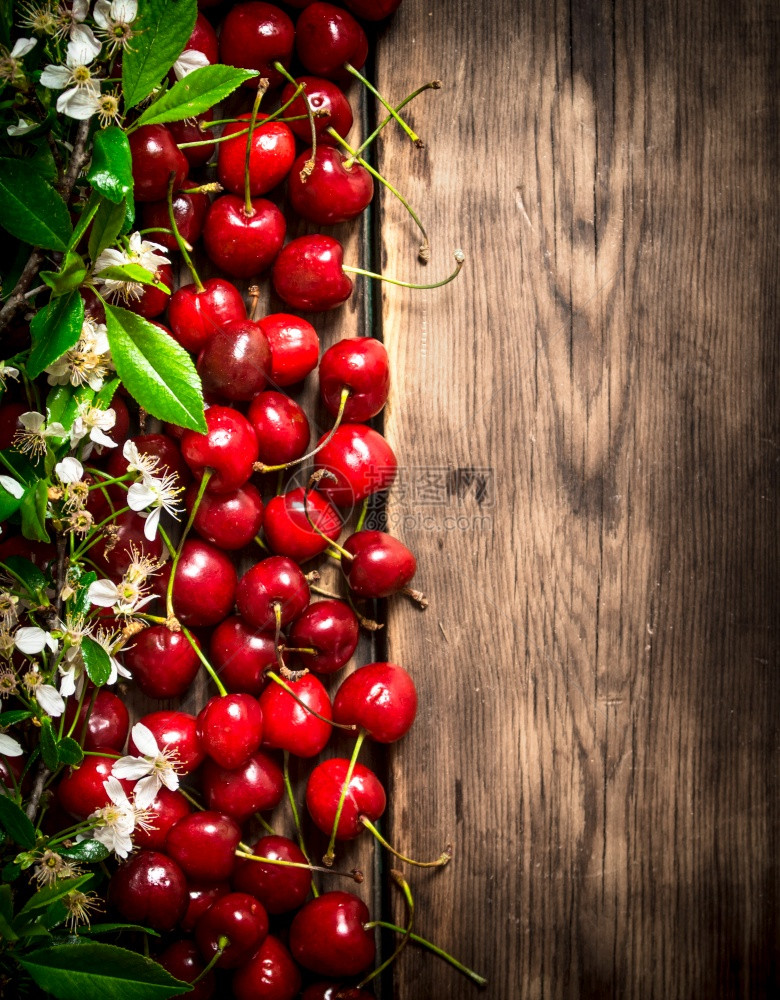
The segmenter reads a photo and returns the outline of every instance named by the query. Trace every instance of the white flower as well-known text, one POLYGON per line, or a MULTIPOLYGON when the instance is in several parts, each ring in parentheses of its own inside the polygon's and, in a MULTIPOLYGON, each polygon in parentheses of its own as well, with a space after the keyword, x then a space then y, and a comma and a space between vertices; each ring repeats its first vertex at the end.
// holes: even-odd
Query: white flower
POLYGON ((10 57, 18 59, 22 58, 35 48, 37 44, 37 39, 19 38, 14 45, 10 53, 10 57))
POLYGON ((60 481, 64 484, 74 483, 81 480, 84 473, 82 464, 76 459, 72 457, 67 457, 55 465, 54 471, 60 481))
POLYGON ((136 444, 131 440, 127 440, 123 448, 123 456, 128 463, 127 472, 139 471, 143 476, 155 474, 159 466, 159 458, 139 451, 136 444))
POLYGON ((22 430, 17 431, 14 440, 14 445, 18 451, 36 456, 45 454, 47 448, 46 439, 50 437, 64 438, 67 433, 61 423, 57 422, 51 423, 47 427, 45 417, 40 412, 30 411, 20 415, 19 422, 22 426, 22 430))
MULTIPOLYGON (((67 51, 65 65, 48 64, 42 71, 40 81, 41 85, 49 89, 60 90, 73 85, 75 91, 86 87, 96 89, 96 82, 98 78, 94 77, 89 67, 90 63, 100 54, 101 46, 94 36, 90 28, 84 25, 78 25, 73 29, 67 51)), ((67 95, 63 94, 58 102, 58 111, 63 109, 59 107, 60 101, 65 101, 74 93, 69 91, 67 95)))
POLYGON ((135 21, 137 14, 137 0, 97 0, 93 14, 94 18, 100 29, 99 34, 107 41, 111 54, 121 48, 126 48, 134 34, 130 26, 135 21))
POLYGON ((52 717, 59 717, 65 711, 65 703, 59 692, 50 684, 45 684, 38 668, 35 664, 22 678, 22 682, 29 693, 33 694, 41 708, 52 717))
POLYGON ((173 65, 173 70, 177 80, 182 80, 185 76, 199 68, 210 65, 208 57, 201 51, 194 49, 185 49, 173 65))
POLYGON ((21 136, 38 127, 39 123, 26 121, 20 118, 19 118, 17 126, 12 125, 7 127, 7 135, 14 137, 21 136))
POLYGON ((97 322, 88 314, 84 321, 78 343, 45 369, 49 385, 63 385, 69 383, 74 386, 87 384, 96 392, 102 388, 104 380, 113 366, 111 362, 110 351, 105 324, 97 322))
MULTIPOLYGON (((19 375, 20 373, 18 368, 7 365, 4 361, 0 361, 0 388, 5 389, 7 377, 18 381, 19 375)), ((33 128, 37 127, 37 124, 33 123, 28 127, 33 128)), ((9 134, 12 127, 9 127, 9 134)))
POLYGON ((56 16, 58 27, 55 35, 63 38, 67 35, 72 35, 85 19, 89 12, 89 0, 74 0, 69 4, 60 2, 56 3, 56 16))
POLYGON ((94 811, 88 818, 97 824, 91 835, 120 858, 126 858, 133 848, 132 834, 141 816, 141 811, 130 802, 119 780, 111 775, 102 785, 110 800, 111 804, 94 811))
POLYGON ((128 489, 127 500, 128 506, 136 513, 151 507, 150 513, 147 515, 144 530, 145 537, 150 540, 155 539, 159 523, 162 509, 177 518, 180 508, 175 504, 183 488, 175 485, 179 479, 176 474, 172 473, 159 478, 145 474, 143 481, 132 484, 128 489))
POLYGON ((77 120, 86 120, 97 114, 102 129, 118 121, 120 115, 119 99, 116 93, 103 93, 95 86, 73 88, 60 95, 57 102, 57 111, 77 120))
POLYGON ((153 733, 141 723, 136 723, 132 730, 131 736, 142 757, 125 756, 116 761, 112 768, 112 776, 137 781, 134 791, 134 800, 139 808, 144 809, 155 799, 162 784, 171 791, 178 789, 179 779, 173 760, 177 755, 174 749, 160 750, 153 733))
POLYGON ((14 635, 14 644, 18 650, 28 657, 40 654, 47 647, 55 654, 58 648, 58 641, 49 633, 38 627, 21 627, 14 635))
POLYGON ((170 262, 162 245, 142 239, 140 232, 135 232, 129 235, 126 251, 110 248, 103 251, 95 261, 93 281, 98 285, 103 285, 105 296, 111 298, 121 298, 127 301, 141 298, 145 287, 141 283, 100 277, 100 272, 114 266, 124 266, 131 263, 138 264, 154 274, 158 271, 161 266, 170 262))
POLYGON ((25 490, 16 480, 9 476, 4 475, 0 475, 0 486, 1 486, 16 499, 20 499, 23 497, 25 490))
POLYGON ((4 734, 0 733, 0 754, 9 757, 15 757, 23 754, 23 750, 20 744, 13 738, 4 734))
POLYGON ((148 589, 142 587, 138 582, 127 581, 127 573, 119 585, 107 579, 97 580, 90 585, 87 594, 89 600, 94 606, 109 608, 113 608, 117 614, 127 616, 134 614, 144 606, 154 599, 154 595, 147 596, 148 589))
POLYGON ((37 43, 36 39, 19 38, 9 53, 5 46, 0 46, 0 80, 24 85, 26 80, 25 74, 21 61, 25 55, 31 51, 37 43))
POLYGON ((84 437, 89 437, 89 443, 83 448, 83 457, 88 457, 95 443, 105 447, 115 448, 117 444, 110 439, 105 432, 113 428, 116 418, 116 412, 112 409, 105 410, 98 407, 91 406, 87 400, 79 405, 77 416, 70 431, 70 438, 71 446, 75 447, 84 437))

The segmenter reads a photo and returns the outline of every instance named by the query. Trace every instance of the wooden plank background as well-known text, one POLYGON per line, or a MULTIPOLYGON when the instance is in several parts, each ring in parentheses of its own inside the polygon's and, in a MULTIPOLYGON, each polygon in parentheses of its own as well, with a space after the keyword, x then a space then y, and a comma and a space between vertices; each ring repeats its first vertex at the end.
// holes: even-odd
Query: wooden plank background
MULTIPOLYGON (((456 284, 427 294, 384 289, 380 320, 396 379, 384 426, 404 468, 388 507, 392 527, 416 552, 431 606, 424 616, 404 602, 389 603, 388 657, 416 672, 422 699, 417 724, 391 758, 389 829, 392 839, 418 855, 435 855, 450 836, 456 843, 455 861, 444 872, 410 874, 418 902, 417 928, 490 977, 485 995, 501 1000, 566 997, 707 998, 779 996, 778 941, 778 406, 778 7, 762 0, 643 3, 638 0, 490 0, 486 3, 406 0, 379 38, 376 72, 380 88, 397 100, 426 80, 441 76, 445 89, 421 96, 409 116, 428 145, 417 152, 398 134, 385 138, 377 157, 430 226, 434 253, 426 275, 447 273, 455 246, 466 250, 467 265, 456 284)), ((410 947, 393 973, 397 1000, 462 1000, 477 990, 452 970, 410 947)), ((381 264, 403 278, 419 274, 414 231, 398 204, 385 197, 381 211, 381 264)))

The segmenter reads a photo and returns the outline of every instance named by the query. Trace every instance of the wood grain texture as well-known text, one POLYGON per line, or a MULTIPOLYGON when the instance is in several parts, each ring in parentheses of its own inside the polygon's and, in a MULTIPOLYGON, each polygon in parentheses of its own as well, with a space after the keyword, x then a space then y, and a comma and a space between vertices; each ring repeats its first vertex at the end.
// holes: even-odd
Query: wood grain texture
MULTIPOLYGON (((382 328, 396 380, 384 427, 403 467, 387 513, 393 530, 418 553, 420 584, 432 598, 427 614, 395 601, 389 607, 388 657, 414 671, 422 699, 417 724, 391 758, 390 839, 418 856, 435 855, 452 836, 457 856, 444 872, 410 874, 418 901, 417 929, 488 976, 491 998, 622 997, 768 997, 778 994, 778 542, 778 409, 777 10, 767 2, 650 4, 593 0, 473 4, 406 0, 377 44, 377 83, 394 100, 437 75, 446 88, 420 97, 408 116, 428 145, 417 152, 398 133, 384 138, 377 158, 427 222, 434 250, 426 275, 447 273, 452 248, 463 246, 469 262, 455 285, 423 294, 392 288, 382 292, 382 328)), ((472 997, 475 989, 446 966, 410 947, 396 969, 392 996, 404 1000, 472 997)), ((405 279, 417 273, 415 233, 398 204, 382 198, 382 266, 405 279)))

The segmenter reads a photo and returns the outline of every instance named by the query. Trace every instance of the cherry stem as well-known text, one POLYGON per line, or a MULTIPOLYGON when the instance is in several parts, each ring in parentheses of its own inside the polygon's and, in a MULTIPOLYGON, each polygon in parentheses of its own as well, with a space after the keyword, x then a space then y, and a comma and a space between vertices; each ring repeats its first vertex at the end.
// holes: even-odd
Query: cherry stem
POLYGON ((315 123, 315 116, 305 89, 305 85, 299 85, 295 79, 280 62, 276 60, 274 67, 287 81, 297 88, 305 103, 311 134, 311 154, 300 173, 300 182, 305 183, 313 170, 315 163, 317 144, 317 135, 315 123))
POLYGON ((280 648, 282 652, 289 652, 302 654, 317 655, 318 650, 310 647, 288 647, 282 644, 279 648, 280 648))
POLYGON ((422 862, 409 858, 392 847, 380 833, 374 824, 366 817, 366 816, 362 815, 358 818, 362 825, 372 833, 379 843, 399 859, 412 866, 424 868, 443 867, 452 859, 452 845, 448 844, 444 851, 436 860, 429 862, 422 862))
POLYGON ((360 532, 362 529, 367 516, 370 497, 366 497, 363 502, 359 517, 355 529, 355 533, 360 532))
POLYGON ((261 292, 260 285, 254 284, 249 287, 248 291, 250 298, 250 304, 249 317, 252 322, 257 322, 257 314, 261 292))
POLYGON ((456 269, 448 276, 438 282, 427 284, 412 283, 390 278, 367 270, 346 265, 342 265, 342 270, 349 273, 358 274, 386 282, 401 287, 416 289, 434 289, 446 285, 455 279, 459 273, 465 260, 465 256, 462 250, 459 249, 454 252, 454 256, 456 263, 456 269))
POLYGON ((196 800, 191 793, 180 785, 178 790, 190 804, 194 806, 197 810, 201 811, 205 811, 205 807, 196 800))
POLYGON ((408 924, 403 937, 394 951, 378 968, 374 970, 358 983, 356 990, 363 989, 369 982, 378 976, 396 960, 409 942, 413 927, 415 909, 414 902, 409 885, 399 871, 391 869, 389 874, 403 893, 408 911, 408 924))
POLYGON ((230 939, 224 935, 218 939, 218 948, 208 963, 196 977, 191 982, 193 986, 205 977, 211 970, 219 960, 226 948, 230 946, 230 939))
MULTIPOLYGON (((383 184, 401 203, 406 209, 421 232, 423 239, 418 251, 421 262, 427 263, 430 258, 430 245, 426 229, 406 198, 397 190, 394 185, 385 178, 354 150, 349 143, 338 134, 333 128, 328 127, 328 134, 347 150, 350 155, 349 160, 356 161, 370 174, 383 184)), ((346 160, 344 165, 347 170, 346 164, 346 160)))
POLYGON ((343 387, 341 394, 340 402, 334 424, 326 437, 312 450, 299 458, 284 464, 268 466, 260 462, 254 464, 254 471, 262 473, 285 470, 289 468, 305 462, 316 454, 328 444, 337 430, 341 422, 350 392, 349 388, 343 387))
POLYGON ((374 95, 398 123, 413 143, 420 149, 424 144, 411 127, 402 119, 398 113, 380 93, 376 89, 370 81, 366 78, 354 67, 349 63, 345 63, 344 68, 353 76, 357 79, 374 95))
MULTIPOLYGON (((434 80, 423 85, 410 94, 401 102, 395 106, 395 111, 399 112, 408 104, 423 92, 429 89, 441 89, 441 80, 434 80)), ((371 145, 385 127, 394 119, 392 113, 386 117, 368 137, 361 143, 356 152, 358 156, 370 145, 371 145)))
MULTIPOLYGON (((283 760, 283 778, 288 799, 291 809, 300 849, 308 864, 311 865, 310 858, 304 841, 300 819, 291 784, 289 770, 289 751, 284 749, 283 760)), ((319 893, 312 877, 311 886, 313 896, 317 898, 319 893)))
POLYGON ((231 139, 239 138, 244 135, 248 134, 249 129, 248 127, 240 131, 227 134, 218 137, 214 137, 202 140, 186 142, 177 144, 177 148, 182 149, 193 148, 225 142, 231 139))
MULTIPOLYGON (((422 946, 446 961, 476 984, 482 986, 487 985, 487 979, 464 965, 448 953, 431 942, 414 933, 409 933, 410 940, 422 946)), ((363 925, 364 929, 369 930, 378 927, 406 935, 406 929, 390 922, 378 920, 374 920, 363 925)))
POLYGON ((258 812, 254 814, 255 818, 260 824, 268 835, 273 836, 277 836, 273 828, 267 820, 263 817, 261 813, 258 812))
POLYGON ((272 671, 267 671, 266 676, 281 687, 299 704, 310 714, 322 721, 335 728, 341 729, 353 733, 357 730, 357 726, 353 724, 344 724, 338 723, 331 719, 328 719, 314 710, 301 699, 279 675, 272 671))
POLYGON ((270 552, 270 550, 258 533, 253 540, 264 552, 270 552))
POLYGON ((419 605, 422 610, 426 610, 429 605, 428 599, 423 592, 406 586, 399 592, 419 605))
POLYGON ((188 246, 178 229, 175 218, 173 207, 173 192, 176 176, 172 170, 169 181, 167 197, 168 213, 172 232, 183 258, 193 277, 198 293, 204 292, 204 287, 194 266, 188 250, 188 246))
POLYGON ((246 143, 245 168, 245 213, 247 217, 252 217, 255 213, 252 206, 250 172, 250 162, 252 147, 252 139, 256 124, 260 104, 269 86, 269 79, 263 78, 259 82, 256 96, 253 105, 246 143))
POLYGON ((327 851, 322 860, 327 867, 332 866, 335 856, 335 844, 338 827, 344 804, 360 750, 366 735, 365 731, 361 730, 357 737, 341 791, 332 829, 327 851))
POLYGON ((309 512, 308 505, 309 494, 324 477, 336 481, 335 475, 328 470, 322 469, 312 474, 304 491, 303 503, 304 507, 304 513, 309 524, 313 531, 322 538, 340 554, 338 558, 345 557, 350 561, 355 557, 329 537, 314 523, 309 512))
POLYGON ((273 606, 275 617, 275 653, 280 675, 287 681, 296 681, 309 672, 307 668, 302 671, 291 671, 285 664, 283 654, 285 650, 285 645, 279 640, 282 638, 281 629, 282 625, 281 616, 281 603, 275 602, 273 606))
POLYGON ((191 632, 184 625, 180 628, 187 639, 198 657, 206 669, 218 690, 220 696, 226 696, 228 692, 216 673, 214 669, 197 644, 191 632))
POLYGON ((256 855, 252 854, 248 845, 239 844, 247 850, 236 850, 234 855, 245 859, 269 864, 308 870, 314 872, 336 875, 347 878, 361 884, 365 877, 359 869, 354 869, 350 872, 343 872, 308 864, 256 855))
POLYGON ((170 575, 167 586, 166 601, 166 613, 169 618, 175 618, 173 603, 173 592, 175 575, 185 542, 195 518, 212 474, 212 468, 205 468, 195 501, 178 544, 172 563, 170 575))

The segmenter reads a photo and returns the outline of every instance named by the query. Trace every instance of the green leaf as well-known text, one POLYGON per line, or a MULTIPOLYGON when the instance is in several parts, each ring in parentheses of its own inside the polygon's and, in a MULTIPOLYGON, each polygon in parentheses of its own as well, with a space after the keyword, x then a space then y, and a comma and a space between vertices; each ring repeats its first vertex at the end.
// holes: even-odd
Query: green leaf
POLYGON ((77 289, 83 282, 87 273, 87 269, 81 256, 74 252, 70 251, 66 255, 59 271, 41 271, 40 275, 43 280, 52 290, 52 298, 62 296, 77 289))
POLYGON ((15 843, 26 849, 34 847, 36 842, 35 829, 32 823, 18 804, 6 795, 0 795, 0 824, 15 843))
POLYGON ((0 915, 7 919, 11 919, 13 915, 13 895, 10 886, 6 885, 0 885, 0 915))
POLYGON ((134 952, 117 946, 94 942, 83 942, 77 945, 59 945, 38 950, 17 959, 39 987, 61 1000, 82 1000, 86 997, 99 997, 103 1000, 160 1000, 192 991, 192 985, 173 978, 162 966, 134 952))
POLYGON ((224 99, 235 90, 245 81, 258 75, 257 71, 242 69, 221 65, 208 65, 195 70, 179 81, 157 101, 145 110, 136 125, 158 124, 186 119, 208 110, 224 99))
POLYGON ((21 556, 12 555, 3 560, 4 565, 11 569, 16 576, 23 580, 28 592, 34 596, 45 589, 48 584, 48 580, 41 570, 29 560, 21 556))
POLYGON ((93 403, 96 393, 87 385, 76 387, 66 385, 53 388, 47 398, 47 422, 60 422, 68 433, 78 413, 79 405, 84 402, 93 403))
POLYGON ((112 933, 117 933, 123 931, 139 932, 150 935, 154 937, 160 937, 160 933, 150 928, 135 924, 111 923, 104 923, 100 924, 93 924, 88 927, 84 927, 80 929, 80 936, 88 936, 112 933))
POLYGON ((106 306, 108 336, 114 365, 122 382, 144 409, 159 419, 202 432, 207 431, 200 379, 189 354, 169 336, 145 319, 122 308, 106 306))
POLYGON ((22 161, 2 158, 0 162, 0 219, 3 227, 12 235, 33 245, 52 250, 65 252, 72 230, 69 213, 60 195, 36 171, 28 169, 22 161))
POLYGON ((118 206, 128 197, 132 197, 133 188, 132 161, 129 143, 126 133, 116 125, 99 131, 95 135, 91 166, 86 178, 98 192, 118 206))
POLYGON ((46 181, 55 182, 58 178, 58 172, 52 151, 47 141, 44 139, 34 145, 32 156, 23 160, 26 166, 40 174, 46 181))
POLYGON ((75 766, 80 765, 84 758, 84 753, 80 745, 73 739, 69 737, 64 737, 59 743, 57 748, 59 761, 64 764, 75 766))
POLYGON ((110 852, 103 844, 96 840, 85 840, 69 848, 62 847, 58 847, 58 852, 61 856, 71 860, 80 861, 86 863, 97 863, 103 860, 109 856, 110 852))
POLYGON ((112 401, 114 395, 120 383, 120 379, 113 379, 104 383, 102 387, 97 393, 94 399, 94 405, 101 409, 108 409, 112 401))
POLYGON ((111 673, 111 664, 109 655, 103 647, 93 639, 87 636, 82 639, 81 650, 85 665, 87 674, 95 686, 101 686, 107 682, 111 673))
POLYGON ((102 251, 115 243, 120 232, 125 218, 126 204, 124 199, 117 204, 102 198, 100 206, 94 218, 90 232, 88 250, 90 257, 94 262, 102 251))
POLYGON ((126 109, 133 107, 145 98, 169 71, 182 51, 193 30, 197 13, 197 0, 178 0, 174 3, 169 0, 139 0, 137 17, 133 23, 133 29, 136 33, 131 45, 123 52, 122 65, 122 86, 126 109))
POLYGON ((0 940, 4 940, 10 942, 18 941, 18 936, 8 921, 6 917, 0 914, 0 940))
POLYGON ((68 244, 68 249, 72 249, 79 244, 90 225, 103 200, 99 193, 93 190, 87 202, 83 207, 80 215, 68 244))
POLYGON ((15 497, 0 485, 0 525, 19 509, 23 499, 15 497))
POLYGON ((84 319, 84 301, 76 290, 51 300, 47 306, 38 311, 31 322, 31 331, 33 346, 26 372, 30 378, 35 378, 48 366, 77 344, 80 336, 84 319))
POLYGON ((139 264, 129 263, 124 265, 117 265, 102 269, 98 274, 102 278, 121 281, 138 282, 155 287, 166 293, 170 293, 170 289, 163 283, 157 280, 149 270, 139 264))
POLYGON ((71 600, 69 606, 74 616, 85 616, 90 610, 91 604, 88 598, 88 593, 90 585, 97 580, 97 574, 93 571, 82 574, 78 581, 78 587, 76 593, 71 600))
POLYGON ((19 710, 12 710, 0 713, 0 727, 5 728, 15 725, 32 717, 33 713, 31 711, 18 709, 19 710))
POLYGON ((17 918, 22 916, 47 907, 56 900, 61 898, 70 892, 79 889, 93 878, 92 872, 78 877, 67 880, 61 880, 50 886, 41 888, 29 899, 18 913, 17 918))
POLYGON ((60 762, 59 758, 57 741, 54 735, 52 723, 50 717, 44 717, 41 724, 40 746, 44 763, 49 770, 54 771, 58 768, 60 762))
POLYGON ((11 260, 5 266, 0 294, 0 299, 5 300, 12 294, 32 252, 32 248, 29 244, 19 241, 16 245, 16 249, 11 260))
POLYGON ((46 480, 40 479, 35 487, 31 487, 26 493, 20 506, 23 536, 29 540, 50 542, 50 538, 45 525, 48 496, 48 485, 46 480))

